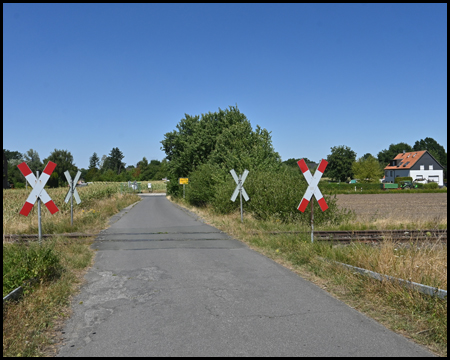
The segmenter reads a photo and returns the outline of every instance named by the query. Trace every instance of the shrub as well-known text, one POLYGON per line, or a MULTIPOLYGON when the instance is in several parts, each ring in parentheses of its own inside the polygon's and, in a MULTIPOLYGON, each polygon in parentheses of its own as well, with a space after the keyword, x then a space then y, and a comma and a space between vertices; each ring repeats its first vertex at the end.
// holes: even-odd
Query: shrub
POLYGON ((431 182, 424 184, 423 188, 426 189, 438 189, 439 187, 438 183, 436 182, 431 182))
POLYGON ((323 181, 319 185, 322 193, 328 193, 332 194, 335 193, 350 192, 354 192, 356 185, 357 191, 363 190, 364 191, 374 190, 378 190, 382 189, 382 183, 358 183, 354 184, 342 183, 331 183, 323 181))
POLYGON ((23 244, 11 244, 3 245, 3 297, 16 288, 23 285, 27 280, 36 279, 45 282, 50 280, 57 276, 59 276, 62 270, 62 266, 60 262, 59 256, 55 250, 54 243, 46 242, 41 245, 37 243, 31 243, 27 245, 23 244))
POLYGON ((20 182, 16 182, 15 184, 14 182, 14 188, 19 189, 25 188, 25 184, 20 182))
POLYGON ((394 181, 394 183, 400 183, 402 181, 411 181, 411 182, 413 181, 412 177, 396 177, 394 181))
POLYGON ((212 201, 214 195, 215 185, 217 181, 215 179, 215 170, 212 165, 206 164, 201 165, 194 171, 189 175, 189 183, 186 187, 186 199, 191 205, 198 206, 204 206, 212 201))
POLYGON ((166 188, 167 194, 172 196, 173 197, 177 197, 182 196, 182 186, 178 184, 178 178, 173 177, 169 177, 170 182, 169 180, 166 184, 166 188))
MULTIPOLYGON (((244 202, 243 208, 254 215, 258 219, 265 220, 274 219, 285 223, 294 222, 299 222, 305 224, 310 224, 310 211, 300 212, 297 208, 305 192, 308 185, 306 181, 299 170, 286 167, 284 170, 275 172, 259 171, 250 172, 244 185, 244 187, 250 199, 248 202, 244 202)), ((216 184, 215 191, 215 195, 212 204, 215 210, 221 213, 227 213, 239 209, 240 203, 237 198, 234 203, 230 200, 232 193, 236 186, 230 174, 227 180, 216 184)), ((315 199, 314 216, 314 220, 315 224, 331 223, 335 224, 344 222, 351 218, 351 213, 344 211, 338 209, 335 196, 325 196, 329 209, 323 213, 315 199)))

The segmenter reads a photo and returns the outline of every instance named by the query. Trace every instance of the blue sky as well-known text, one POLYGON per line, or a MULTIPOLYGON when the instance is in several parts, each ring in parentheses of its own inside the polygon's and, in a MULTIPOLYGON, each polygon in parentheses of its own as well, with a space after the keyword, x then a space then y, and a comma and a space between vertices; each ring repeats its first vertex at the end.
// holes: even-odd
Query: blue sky
POLYGON ((359 157, 367 153, 377 154, 393 143, 405 142, 413 146, 416 140, 431 137, 447 149, 447 4, 3 4, 3 148, 24 153, 31 148, 37 151, 42 161, 55 149, 69 150, 78 168, 87 168, 92 154, 108 155, 114 146, 123 152, 126 165, 134 165, 143 158, 161 160, 166 156, 160 149, 164 134, 173 130, 185 114, 199 115, 236 105, 247 117, 254 128, 258 125, 271 131, 273 146, 283 159, 306 157, 317 162, 331 153, 331 147, 343 145, 350 147, 359 157))

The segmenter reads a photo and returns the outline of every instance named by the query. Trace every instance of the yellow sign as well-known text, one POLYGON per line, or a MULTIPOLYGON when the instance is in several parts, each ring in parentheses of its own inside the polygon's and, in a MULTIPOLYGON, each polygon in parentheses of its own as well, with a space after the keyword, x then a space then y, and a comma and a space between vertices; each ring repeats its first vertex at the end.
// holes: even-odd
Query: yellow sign
POLYGON ((179 178, 179 182, 180 186, 182 184, 187 184, 189 183, 189 179, 187 178, 179 178))

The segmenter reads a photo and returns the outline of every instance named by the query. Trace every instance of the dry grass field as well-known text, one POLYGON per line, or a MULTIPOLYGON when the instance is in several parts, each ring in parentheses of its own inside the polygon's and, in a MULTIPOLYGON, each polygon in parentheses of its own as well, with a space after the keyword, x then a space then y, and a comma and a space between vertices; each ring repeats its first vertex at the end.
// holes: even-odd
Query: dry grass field
POLYGON ((384 223, 395 224, 415 223, 418 225, 430 225, 432 224, 441 225, 447 224, 447 193, 387 193, 385 194, 342 194, 336 195, 338 205, 354 211, 357 217, 355 221, 363 222, 379 223, 380 226, 384 223))

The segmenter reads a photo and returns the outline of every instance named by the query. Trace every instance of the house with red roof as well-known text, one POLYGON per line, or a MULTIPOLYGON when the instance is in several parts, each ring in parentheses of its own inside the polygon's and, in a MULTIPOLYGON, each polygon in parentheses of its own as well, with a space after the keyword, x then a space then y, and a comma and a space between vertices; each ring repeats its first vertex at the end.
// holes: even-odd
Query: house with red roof
POLYGON ((444 186, 443 167, 426 149, 422 151, 404 152, 399 154, 384 168, 385 176, 385 183, 394 183, 395 177, 411 177, 413 181, 424 182, 437 182, 440 187, 444 186))

